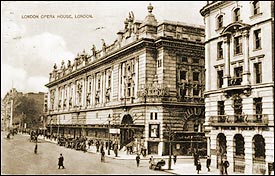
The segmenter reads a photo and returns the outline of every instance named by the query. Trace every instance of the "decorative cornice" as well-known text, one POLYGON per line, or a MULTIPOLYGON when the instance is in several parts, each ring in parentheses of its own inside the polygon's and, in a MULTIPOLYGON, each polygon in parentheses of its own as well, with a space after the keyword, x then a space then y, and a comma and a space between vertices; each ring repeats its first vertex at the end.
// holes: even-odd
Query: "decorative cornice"
POLYGON ((130 53, 132 53, 142 48, 144 48, 149 47, 149 48, 154 46, 154 41, 153 39, 143 38, 141 39, 136 41, 130 44, 125 46, 120 49, 115 51, 108 54, 102 58, 85 66, 78 70, 76 70, 73 72, 57 80, 55 80, 45 85, 48 88, 63 82, 73 78, 77 76, 85 73, 89 71, 105 64, 110 63, 110 60, 112 60, 116 58, 121 58, 121 57, 130 53))
POLYGON ((210 12, 216 9, 217 9, 222 5, 227 4, 233 2, 231 1, 214 1, 211 3, 206 5, 200 10, 200 14, 203 16, 207 15, 205 14, 210 14, 210 12))

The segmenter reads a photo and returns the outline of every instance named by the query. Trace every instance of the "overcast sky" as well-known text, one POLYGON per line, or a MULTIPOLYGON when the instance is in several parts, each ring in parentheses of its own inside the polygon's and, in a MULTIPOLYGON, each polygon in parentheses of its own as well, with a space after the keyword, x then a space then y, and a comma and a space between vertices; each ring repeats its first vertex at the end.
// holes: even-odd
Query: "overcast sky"
MULTIPOLYGON (((113 1, 107 2, 101 1, 55 2, 39 1, 41 2, 19 2, 21 1, 5 2, 1 1, 1 98, 11 89, 12 85, 19 91, 26 92, 48 92, 47 88, 44 85, 49 81, 49 74, 52 70, 54 63, 60 66, 61 61, 73 60, 77 53, 83 51, 90 52, 91 47, 94 43, 97 49, 101 49, 101 39, 104 39, 107 45, 111 44, 116 39, 118 31, 124 28, 124 21, 128 16, 129 12, 133 11, 136 20, 143 20, 148 13, 147 8, 150 1, 132 1, 127 2, 113 1), (92 16, 92 18, 81 18, 57 19, 57 15, 70 15, 73 17, 79 14, 83 14, 92 16), (29 15, 35 15, 40 18, 24 18, 29 15), (42 18, 43 15, 51 15, 56 18, 42 18)), ((206 4, 206 1, 177 1, 173 2, 169 1, 151 1, 153 8, 153 13, 159 22, 165 20, 178 21, 193 24, 203 25, 203 18, 198 11, 206 4)))

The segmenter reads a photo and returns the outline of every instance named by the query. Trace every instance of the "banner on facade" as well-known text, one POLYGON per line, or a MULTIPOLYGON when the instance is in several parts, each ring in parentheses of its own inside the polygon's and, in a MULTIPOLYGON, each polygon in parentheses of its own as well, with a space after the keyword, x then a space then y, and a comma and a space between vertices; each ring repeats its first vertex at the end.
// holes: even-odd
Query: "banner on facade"
POLYGON ((114 134, 120 134, 120 129, 113 128, 115 129, 109 129, 109 133, 114 134))

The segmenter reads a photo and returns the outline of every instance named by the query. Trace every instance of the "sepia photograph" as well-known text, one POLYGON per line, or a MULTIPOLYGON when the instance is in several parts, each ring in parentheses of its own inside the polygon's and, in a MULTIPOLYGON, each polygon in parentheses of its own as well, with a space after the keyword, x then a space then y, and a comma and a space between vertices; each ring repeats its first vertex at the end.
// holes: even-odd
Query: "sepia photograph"
POLYGON ((274 175, 274 1, 21 1, 1 1, 1 175, 274 175))

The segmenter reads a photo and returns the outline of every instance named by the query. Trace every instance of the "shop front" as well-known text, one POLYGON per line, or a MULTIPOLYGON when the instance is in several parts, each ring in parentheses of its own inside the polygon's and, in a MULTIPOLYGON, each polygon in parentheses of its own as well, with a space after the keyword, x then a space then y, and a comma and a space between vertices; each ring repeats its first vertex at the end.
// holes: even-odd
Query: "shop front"
MULTIPOLYGON (((183 132, 176 132, 174 136, 174 140, 171 141, 172 150, 172 154, 180 155, 185 156, 193 156, 194 153, 198 153, 201 156, 206 156, 207 154, 207 141, 205 136, 204 133, 196 132, 189 133, 183 132)), ((168 142, 164 142, 165 147, 164 154, 165 155, 169 155, 169 142, 167 141, 168 142)))

